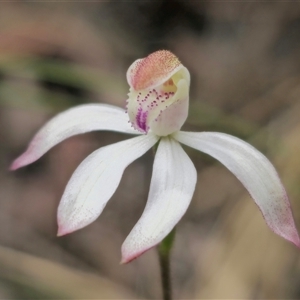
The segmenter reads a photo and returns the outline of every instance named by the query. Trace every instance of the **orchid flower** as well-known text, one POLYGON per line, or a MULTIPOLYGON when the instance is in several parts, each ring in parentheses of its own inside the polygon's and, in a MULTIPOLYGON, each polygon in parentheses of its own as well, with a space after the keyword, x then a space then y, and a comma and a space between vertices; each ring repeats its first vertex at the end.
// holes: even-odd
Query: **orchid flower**
POLYGON ((98 218, 105 206, 116 190, 126 167, 158 143, 153 166, 153 171, 147 203, 142 215, 122 245, 122 262, 127 263, 162 241, 180 220, 191 202, 197 179, 197 173, 192 162, 179 143, 181 143, 210 155, 226 166, 243 184, 261 211, 266 222, 272 231, 299 247, 300 242, 287 195, 274 167, 265 156, 249 144, 231 135, 214 132, 184 132, 180 130, 188 115, 190 74, 175 55, 168 51, 164 50, 152 53, 145 58, 136 60, 127 70, 127 80, 130 87, 127 103, 127 111, 115 106, 100 104, 81 105, 61 113, 48 122, 34 137, 27 150, 12 163, 11 170, 15 170, 34 162, 58 143, 74 135, 97 130, 111 130, 138 136, 96 150, 83 161, 75 171, 67 185, 58 208, 58 237, 67 234, 86 226, 98 218))

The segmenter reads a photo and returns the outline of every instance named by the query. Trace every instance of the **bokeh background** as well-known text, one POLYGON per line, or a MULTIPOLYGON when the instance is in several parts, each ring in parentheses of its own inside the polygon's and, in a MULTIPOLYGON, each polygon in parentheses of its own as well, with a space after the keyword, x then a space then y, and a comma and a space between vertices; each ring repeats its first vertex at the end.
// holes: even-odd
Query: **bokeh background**
MULTIPOLYGON (((177 55, 192 74, 190 115, 183 129, 197 131, 219 131, 235 135, 251 143, 270 158, 276 167, 288 192, 297 225, 300 230, 300 3, 296 1, 162 1, 152 1, 36 2, 9 2, 0 4, 0 299, 161 299, 161 291, 157 252, 153 249, 128 265, 119 265, 121 244, 143 211, 150 183, 153 159, 151 151, 127 168, 120 185, 99 219, 89 226, 71 235, 56 238, 56 209, 65 186, 76 166, 90 153, 99 147, 125 139, 126 135, 108 132, 95 132, 71 138, 55 147, 36 163, 12 173, 7 171, 11 161, 23 151, 34 134, 46 121, 59 112, 82 103, 108 103, 124 107, 128 88, 124 73, 133 61, 159 49, 169 49, 177 55)), ((178 225, 176 240, 172 255, 172 276, 175 299, 300 299, 300 250, 272 233, 266 226, 258 209, 238 180, 223 166, 207 155, 185 148, 198 169, 198 183, 192 202, 186 214, 178 225)))

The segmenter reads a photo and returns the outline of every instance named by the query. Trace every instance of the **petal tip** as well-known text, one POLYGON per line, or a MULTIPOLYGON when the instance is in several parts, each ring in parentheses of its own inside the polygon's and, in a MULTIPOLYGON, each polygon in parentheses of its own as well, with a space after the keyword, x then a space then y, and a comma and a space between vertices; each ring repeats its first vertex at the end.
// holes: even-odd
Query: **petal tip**
POLYGON ((119 264, 122 265, 126 264, 128 261, 126 259, 122 258, 119 264))
POLYGON ((10 172, 11 171, 14 171, 28 164, 29 164, 28 161, 28 157, 27 152, 25 152, 22 154, 13 161, 9 167, 10 172))
POLYGON ((146 251, 144 251, 142 252, 137 253, 130 255, 122 255, 122 259, 121 260, 120 265, 123 265, 131 262, 136 259, 146 251))
POLYGON ((56 236, 59 237, 66 235, 67 234, 59 231, 58 231, 56 236))
POLYGON ((289 215, 289 222, 284 222, 278 224, 277 227, 270 225, 267 221, 267 224, 272 231, 287 241, 293 244, 298 248, 300 249, 300 238, 297 229, 295 225, 294 219, 293 219, 291 210, 288 211, 289 215))
POLYGON ((300 239, 298 233, 296 233, 296 237, 290 240, 296 247, 300 249, 300 239))
POLYGON ((73 231, 66 228, 67 227, 59 226, 58 229, 57 233, 57 237, 60 237, 68 234, 72 232, 73 231))
POLYGON ((20 164, 18 159, 17 159, 15 160, 11 163, 11 164, 8 169, 10 171, 14 171, 20 168, 21 166, 21 164, 20 164))
POLYGON ((127 245, 126 240, 122 246, 121 253, 122 251, 122 258, 120 264, 126 264, 136 259, 149 250, 155 246, 142 247, 138 247, 140 248, 138 249, 134 247, 129 243, 127 245))
POLYGON ((14 160, 9 167, 10 172, 11 171, 14 171, 20 168, 30 164, 36 161, 37 159, 32 153, 31 151, 26 151, 14 160))

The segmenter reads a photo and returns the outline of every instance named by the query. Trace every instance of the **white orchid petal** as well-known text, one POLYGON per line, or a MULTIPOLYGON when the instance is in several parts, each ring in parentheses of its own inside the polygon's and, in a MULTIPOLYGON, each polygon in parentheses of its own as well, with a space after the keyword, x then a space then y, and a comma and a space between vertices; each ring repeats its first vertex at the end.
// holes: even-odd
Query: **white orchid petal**
POLYGON ((179 144, 171 138, 163 138, 159 144, 155 158, 153 172, 148 200, 144 211, 141 217, 128 236, 122 246, 122 263, 127 263, 162 241, 178 222, 186 211, 189 205, 193 195, 197 178, 197 174, 194 166, 190 159, 179 144))
POLYGON ((268 159, 251 145, 237 138, 227 134, 211 132, 194 133, 190 132, 178 132, 173 135, 178 141, 212 156, 222 163, 242 182, 261 211, 267 224, 272 231, 289 241, 300 247, 300 242, 298 233, 294 221, 288 198, 285 190, 281 182, 275 169, 268 159))
POLYGON ((12 171, 31 163, 35 161, 45 154, 48 150, 62 141, 72 136, 83 133, 98 130, 110 130, 133 134, 139 134, 139 132, 133 129, 128 122, 129 121, 128 116, 123 109, 114 106, 103 104, 92 104, 88 105, 82 105, 68 110, 59 114, 52 119, 41 128, 34 137, 29 145, 27 150, 13 162, 10 168, 12 171))
POLYGON ((118 186, 125 168, 152 147, 159 139, 155 136, 151 134, 137 137, 111 145, 101 148, 90 155, 81 163, 72 176, 65 190, 58 208, 58 235, 63 235, 74 231, 84 227, 94 221, 100 214, 108 201, 114 193, 118 186))

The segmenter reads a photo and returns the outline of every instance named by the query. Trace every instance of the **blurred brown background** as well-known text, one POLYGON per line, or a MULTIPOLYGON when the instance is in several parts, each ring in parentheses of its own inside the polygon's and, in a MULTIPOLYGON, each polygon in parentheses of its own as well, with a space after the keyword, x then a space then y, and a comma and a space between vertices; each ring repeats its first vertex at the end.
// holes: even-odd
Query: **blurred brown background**
MULTIPOLYGON (((288 192, 294 211, 296 223, 300 228, 300 3, 296 1, 283 2, 145 1, 116 1, 74 2, 67 3, 9 2, 0 5, 0 299, 160 299, 161 293, 158 260, 155 248, 128 265, 119 266, 121 244, 143 211, 150 183, 153 158, 150 152, 128 167, 117 191, 98 220, 91 225, 68 236, 56 238, 56 209, 65 186, 76 166, 91 152, 101 146, 126 139, 126 135, 107 132, 97 132, 74 137, 58 145, 37 162, 14 173, 7 172, 10 162, 25 149, 32 136, 47 120, 58 112, 75 105, 93 102, 124 106, 128 89, 125 76, 126 70, 133 61, 159 49, 168 49, 175 53, 192 74, 190 114, 184 129, 196 131, 208 130, 230 133, 250 142, 269 157, 276 167, 288 192)), ((176 299, 300 299, 300 250, 272 233, 265 224, 259 211, 237 179, 219 163, 204 154, 186 148, 198 170, 198 184, 189 210, 177 227, 177 235, 172 260, 174 295, 176 299)))

